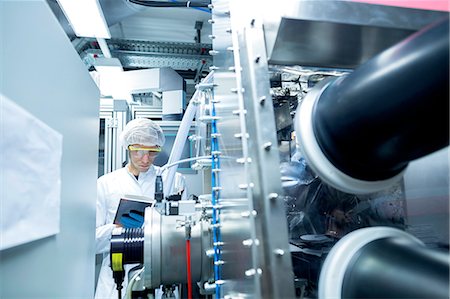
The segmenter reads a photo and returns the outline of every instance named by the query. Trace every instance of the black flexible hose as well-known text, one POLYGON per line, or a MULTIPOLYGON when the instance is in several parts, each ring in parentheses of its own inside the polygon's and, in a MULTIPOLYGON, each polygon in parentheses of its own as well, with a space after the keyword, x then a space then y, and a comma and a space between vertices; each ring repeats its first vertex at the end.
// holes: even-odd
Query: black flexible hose
POLYGON ((449 262, 447 253, 431 249, 424 246, 419 246, 414 242, 397 238, 384 238, 370 243, 363 247, 354 256, 346 271, 342 288, 342 298, 397 298, 395 299, 449 298, 449 262))
POLYGON ((447 17, 416 33, 376 56, 345 77, 341 77, 330 83, 320 96, 314 107, 313 116, 313 129, 320 147, 329 161, 341 171, 354 178, 369 181, 385 180, 399 174, 411 161, 443 148, 449 144, 449 19, 447 17))

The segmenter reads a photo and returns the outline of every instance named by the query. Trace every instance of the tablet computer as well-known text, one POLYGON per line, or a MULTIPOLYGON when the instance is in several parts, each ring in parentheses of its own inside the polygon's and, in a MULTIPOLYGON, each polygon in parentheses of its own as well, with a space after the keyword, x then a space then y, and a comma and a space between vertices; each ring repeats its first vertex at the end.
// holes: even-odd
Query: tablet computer
POLYGON ((152 206, 156 202, 152 199, 143 197, 122 197, 120 200, 114 220, 114 224, 122 225, 121 220, 121 216, 128 214, 133 211, 133 212, 144 216, 144 212, 147 207, 152 206))

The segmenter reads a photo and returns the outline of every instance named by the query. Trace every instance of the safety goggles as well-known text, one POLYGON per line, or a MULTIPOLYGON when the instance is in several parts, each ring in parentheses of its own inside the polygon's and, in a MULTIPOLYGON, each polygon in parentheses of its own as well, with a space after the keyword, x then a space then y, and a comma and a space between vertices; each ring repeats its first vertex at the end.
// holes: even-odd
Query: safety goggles
POLYGON ((155 156, 161 151, 161 147, 157 146, 136 146, 130 145, 128 148, 128 149, 132 155, 136 157, 141 158, 145 155, 149 155, 151 157, 155 156))

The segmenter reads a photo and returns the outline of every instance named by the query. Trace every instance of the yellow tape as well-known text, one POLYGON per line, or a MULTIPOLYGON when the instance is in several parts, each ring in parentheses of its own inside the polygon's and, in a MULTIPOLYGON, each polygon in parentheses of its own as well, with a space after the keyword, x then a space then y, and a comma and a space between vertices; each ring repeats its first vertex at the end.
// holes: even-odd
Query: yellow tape
POLYGON ((123 266, 122 262, 123 258, 123 254, 121 253, 113 253, 112 256, 112 270, 115 271, 123 271, 123 266))

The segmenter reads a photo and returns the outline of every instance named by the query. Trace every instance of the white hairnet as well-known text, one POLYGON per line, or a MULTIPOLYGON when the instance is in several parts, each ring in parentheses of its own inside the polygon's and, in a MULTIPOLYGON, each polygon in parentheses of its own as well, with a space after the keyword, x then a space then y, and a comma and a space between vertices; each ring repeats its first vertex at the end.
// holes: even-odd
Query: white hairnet
POLYGON ((158 146, 162 147, 165 142, 165 138, 162 130, 158 124, 149 119, 145 118, 137 118, 127 123, 119 138, 122 145, 126 148, 130 145, 134 144, 138 144, 148 146, 158 146))

